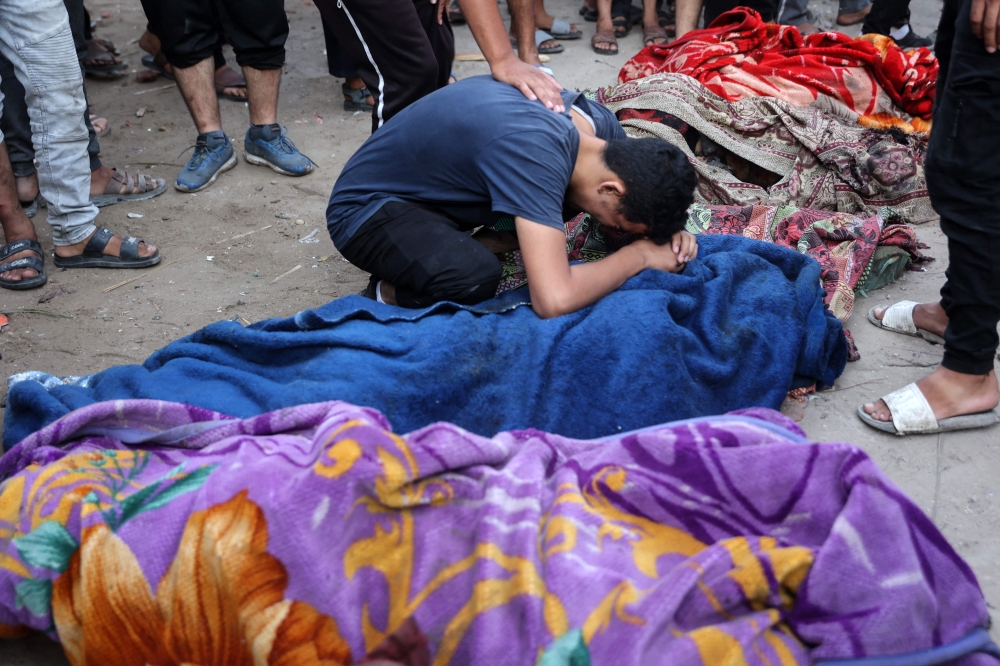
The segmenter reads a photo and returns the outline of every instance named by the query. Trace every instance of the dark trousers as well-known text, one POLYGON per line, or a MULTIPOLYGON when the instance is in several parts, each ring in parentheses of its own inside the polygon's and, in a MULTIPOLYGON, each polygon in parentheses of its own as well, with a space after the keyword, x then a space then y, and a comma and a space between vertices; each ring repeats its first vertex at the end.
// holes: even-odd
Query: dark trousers
MULTIPOLYGON (((3 95, 3 111, 0 123, 13 172, 15 177, 26 177, 35 173, 34 159, 35 155, 32 140, 32 134, 23 85, 16 77, 12 63, 0 53, 0 91, 3 95)), ((64 0, 77 53, 83 67, 82 61, 87 51, 85 32, 87 21, 83 0, 64 0)), ((88 152, 92 171, 101 167, 99 142, 89 118, 89 112, 85 112, 85 121, 89 134, 88 152)), ((87 89, 84 84, 84 95, 87 89)))
POLYGON ((188 68, 214 55, 218 46, 219 34, 224 33, 232 46, 239 66, 264 70, 279 69, 284 63, 288 26, 283 0, 141 0, 151 30, 160 40, 164 56, 173 67, 188 68))
POLYGON ((500 262, 486 247, 471 237, 472 226, 465 227, 441 213, 412 204, 400 202, 388 202, 360 228, 341 250, 341 254, 354 265, 396 286, 396 301, 401 307, 422 308, 443 300, 470 305, 486 300, 495 295, 502 273, 500 262))
POLYGON ((447 84, 454 56, 454 36, 446 17, 442 26, 437 23, 438 5, 425 0, 316 0, 316 4, 337 40, 375 100, 372 124, 373 132, 397 113, 413 102, 447 84))
POLYGON ((948 239, 949 251, 947 281, 941 290, 942 305, 950 319, 945 338, 944 367, 964 374, 984 375, 993 369, 993 361, 1000 338, 996 332, 1000 318, 1000 102, 1000 52, 988 55, 982 41, 972 34, 969 16, 971 0, 945 0, 935 51, 941 61, 933 126, 926 159, 926 172, 932 204, 941 217, 941 227, 948 239))
POLYGON ((739 6, 748 7, 757 11, 765 22, 777 22, 780 5, 780 0, 704 0, 704 24, 707 28, 720 15, 739 6))
POLYGON ((865 18, 862 28, 862 34, 876 33, 883 35, 889 35, 890 29, 899 28, 909 23, 910 17, 910 0, 874 0, 871 11, 865 18))
POLYGON ((326 19, 321 16, 321 20, 324 34, 327 55, 328 71, 332 76, 340 78, 354 78, 358 76, 357 72, 346 53, 340 46, 332 27, 326 19))

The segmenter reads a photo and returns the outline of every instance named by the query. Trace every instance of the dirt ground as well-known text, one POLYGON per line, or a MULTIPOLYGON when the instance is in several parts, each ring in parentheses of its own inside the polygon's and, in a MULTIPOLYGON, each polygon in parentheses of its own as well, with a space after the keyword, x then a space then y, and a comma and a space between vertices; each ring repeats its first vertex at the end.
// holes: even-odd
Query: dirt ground
MULTIPOLYGON (((278 117, 298 146, 321 166, 307 178, 288 178, 242 161, 207 190, 193 195, 172 190, 150 201, 103 208, 97 221, 117 231, 145 238, 161 247, 164 259, 160 269, 141 272, 106 270, 59 271, 46 261, 51 277, 43 289, 25 292, 0 291, 0 308, 11 320, 0 336, 0 389, 6 394, 6 377, 30 369, 61 375, 86 375, 117 364, 139 363, 162 345, 215 321, 240 317, 249 321, 286 316, 362 289, 368 276, 339 257, 325 231, 324 209, 330 190, 345 161, 369 135, 370 117, 342 111, 340 82, 327 74, 322 30, 316 8, 303 0, 286 0, 291 28, 278 117), (137 280, 106 293, 107 288, 132 278, 137 280)), ((815 396, 797 416, 814 441, 847 441, 862 447, 931 517, 975 571, 991 605, 996 626, 1000 612, 1000 429, 908 438, 881 435, 863 425, 853 413, 857 406, 925 375, 940 359, 942 349, 919 340, 880 332, 864 318, 869 307, 905 298, 917 301, 935 299, 947 265, 946 243, 938 228, 927 225, 918 232, 937 260, 923 273, 910 273, 899 283, 858 301, 849 324, 863 357, 849 366, 833 390, 815 396)), ((114 133, 100 141, 105 164, 141 170, 172 182, 197 134, 176 88, 163 79, 140 85, 132 76, 113 82, 87 80, 93 111, 109 119, 114 133)), ((641 30, 620 40, 620 56, 596 56, 588 46, 595 25, 579 20, 577 0, 548 0, 548 11, 579 26, 585 35, 549 62, 563 86, 576 89, 612 84, 621 65, 641 47, 641 30)), ((96 32, 118 44, 134 71, 141 66, 137 40, 146 23, 138 0, 87 4, 94 18, 107 11, 96 32)), ((58 646, 39 636, 28 640, 0 642, 0 663, 39 666, 66 663, 58 646)), ((912 27, 923 36, 933 33, 940 15, 941 0, 912 0, 912 27)), ((240 154, 248 120, 244 104, 222 101, 223 121, 240 154)), ((814 0, 811 7, 824 27, 832 27, 837 3, 814 0)), ((489 72, 485 62, 455 62, 457 78, 489 72)), ((467 27, 455 27, 458 52, 478 51, 467 27)), ((52 248, 43 210, 34 220, 43 246, 52 248)))

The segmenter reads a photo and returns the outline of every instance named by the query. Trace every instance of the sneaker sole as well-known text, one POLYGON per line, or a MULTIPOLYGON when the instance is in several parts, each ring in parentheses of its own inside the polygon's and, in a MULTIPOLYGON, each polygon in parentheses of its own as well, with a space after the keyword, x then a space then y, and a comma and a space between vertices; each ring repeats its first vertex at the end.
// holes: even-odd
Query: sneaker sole
POLYGON ((306 175, 314 170, 314 166, 311 166, 305 173, 294 173, 281 168, 265 159, 245 152, 244 155, 248 163, 256 165, 265 166, 280 174, 295 177, 300 177, 306 175))
POLYGON ((204 185, 196 188, 187 188, 175 182, 175 189, 182 192, 191 193, 202 191, 214 183, 220 174, 231 169, 236 166, 237 162, 235 151, 234 153, 212 176, 204 185))

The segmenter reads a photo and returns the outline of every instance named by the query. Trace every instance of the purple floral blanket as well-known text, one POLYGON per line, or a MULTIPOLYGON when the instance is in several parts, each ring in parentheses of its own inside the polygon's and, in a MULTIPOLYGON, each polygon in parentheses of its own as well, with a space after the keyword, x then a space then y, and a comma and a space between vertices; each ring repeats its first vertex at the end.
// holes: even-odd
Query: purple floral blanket
MULTIPOLYGON (((480 437, 444 422, 398 436, 381 413, 339 402, 302 405, 244 420, 172 402, 128 400, 95 404, 71 413, 24 440, 0 458, 0 637, 38 629, 61 642, 72 664, 509 664, 782 664, 914 652, 953 642, 989 621, 975 577, 926 516, 858 449, 848 444, 809 444, 797 426, 775 412, 761 409, 670 424, 587 442, 531 430, 480 437)), ((961 663, 998 663, 983 654, 961 663)))

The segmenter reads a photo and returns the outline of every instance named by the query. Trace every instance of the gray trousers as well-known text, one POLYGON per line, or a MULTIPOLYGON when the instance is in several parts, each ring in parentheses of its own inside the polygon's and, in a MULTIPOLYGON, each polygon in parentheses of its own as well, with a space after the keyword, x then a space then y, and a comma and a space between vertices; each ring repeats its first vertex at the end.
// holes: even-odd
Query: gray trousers
MULTIPOLYGON (((808 10, 808 0, 783 0, 779 9, 778 22, 779 24, 796 26, 809 21, 808 10)), ((869 0, 840 0, 839 5, 838 14, 847 14, 859 11, 869 4, 869 0)))
POLYGON ((62 0, 0 0, 0 52, 11 63, 16 77, 24 88, 41 193, 49 203, 48 216, 55 244, 63 246, 81 242, 94 232, 97 209, 89 200, 90 182, 89 135, 86 122, 87 104, 83 86, 83 76, 70 28, 68 14, 62 0))
MULTIPOLYGON (((15 177, 26 177, 36 173, 30 123, 24 88, 16 77, 13 64, 0 52, 0 91, 3 101, 3 114, 0 118, 0 125, 6 144, 8 154, 15 177)), ((85 34, 86 22, 83 0, 64 0, 70 23, 77 55, 81 63, 87 52, 87 46, 85 34)), ((95 132, 89 119, 89 113, 85 112, 89 138, 88 150, 91 172, 102 166, 99 156, 100 146, 95 132)))

